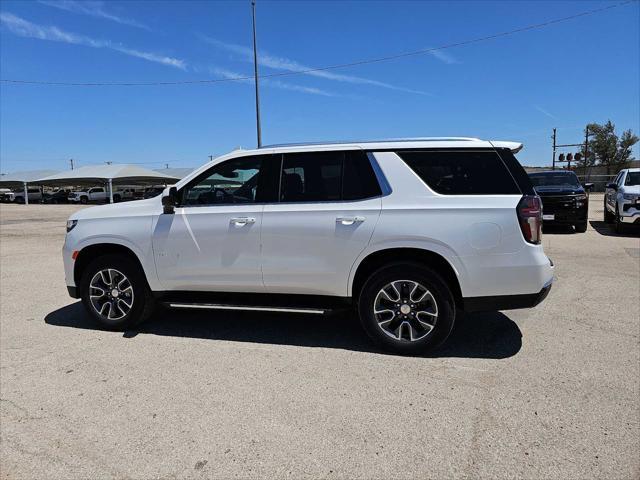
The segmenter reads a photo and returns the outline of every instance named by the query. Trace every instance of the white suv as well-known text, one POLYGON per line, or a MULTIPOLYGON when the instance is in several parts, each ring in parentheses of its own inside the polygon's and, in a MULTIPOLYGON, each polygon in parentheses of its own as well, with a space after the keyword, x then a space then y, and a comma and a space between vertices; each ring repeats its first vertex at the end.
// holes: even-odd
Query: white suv
POLYGON ((523 146, 512 142, 493 142, 470 138, 448 138, 353 143, 276 146, 247 151, 235 151, 206 164, 157 197, 127 204, 99 206, 79 211, 69 218, 63 255, 69 295, 81 299, 92 316, 106 328, 125 329, 147 318, 157 302, 173 308, 270 311, 320 314, 343 307, 357 307, 365 331, 382 347, 409 354, 424 352, 442 343, 449 335, 458 312, 534 307, 546 297, 553 279, 553 266, 541 247, 541 205, 527 175, 513 155, 523 146))
POLYGON ((640 168, 632 168, 630 169, 624 169, 619 172, 614 181, 606 186, 604 201, 604 220, 608 223, 615 222, 615 226, 616 232, 620 233, 625 224, 640 224, 640 168))

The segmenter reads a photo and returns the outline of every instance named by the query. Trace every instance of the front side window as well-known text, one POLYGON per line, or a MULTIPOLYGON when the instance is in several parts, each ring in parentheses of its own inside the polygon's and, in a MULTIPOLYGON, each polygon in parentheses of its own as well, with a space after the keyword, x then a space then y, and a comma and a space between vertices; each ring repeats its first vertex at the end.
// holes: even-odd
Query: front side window
POLYGON ((473 151, 469 150, 445 151, 402 151, 396 152, 408 166, 435 192, 447 195, 481 195, 504 194, 521 194, 520 190, 500 157, 493 151, 473 151))
POLYGON ((255 203, 258 199, 257 195, 259 174, 263 164, 263 160, 261 156, 241 157, 223 162, 213 167, 181 190, 181 204, 185 206, 194 206, 255 203))

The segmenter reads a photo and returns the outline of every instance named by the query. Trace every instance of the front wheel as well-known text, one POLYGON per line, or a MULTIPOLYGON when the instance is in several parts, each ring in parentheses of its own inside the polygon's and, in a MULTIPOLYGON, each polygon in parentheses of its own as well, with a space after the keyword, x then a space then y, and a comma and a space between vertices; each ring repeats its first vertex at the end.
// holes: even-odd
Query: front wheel
POLYGON ((613 223, 614 219, 614 215, 608 211, 606 200, 604 203, 604 221, 607 223, 613 223))
POLYGON ((587 225, 588 227, 587 221, 585 221, 574 225, 576 233, 583 233, 587 231, 587 225))
POLYGON ((456 315, 454 299, 450 289, 446 283, 438 274, 427 268, 415 263, 394 263, 381 268, 371 275, 362 288, 358 303, 359 314, 363 327, 369 336, 380 346, 396 353, 410 355, 427 353, 443 343, 451 333, 456 315))
POLYGON ((84 196, 80 198, 80 203, 83 204, 87 204, 88 202, 88 197, 84 196))
POLYGON ((107 255, 97 258, 90 263, 83 274, 80 284, 80 291, 83 304, 94 319, 103 327, 110 330, 126 330, 147 319, 153 311, 154 302, 143 272, 128 258, 118 255, 107 255))

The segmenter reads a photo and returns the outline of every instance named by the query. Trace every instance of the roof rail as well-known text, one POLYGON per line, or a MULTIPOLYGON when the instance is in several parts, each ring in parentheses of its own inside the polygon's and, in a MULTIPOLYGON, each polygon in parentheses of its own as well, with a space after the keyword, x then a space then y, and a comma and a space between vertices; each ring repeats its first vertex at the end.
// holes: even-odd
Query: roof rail
POLYGON ((264 149, 269 148, 296 147, 318 145, 328 145, 351 144, 376 143, 393 143, 408 142, 451 141, 480 141, 480 139, 472 137, 417 137, 415 138, 398 138, 390 139, 368 140, 363 140, 325 141, 310 142, 288 143, 264 145, 260 148, 264 149))

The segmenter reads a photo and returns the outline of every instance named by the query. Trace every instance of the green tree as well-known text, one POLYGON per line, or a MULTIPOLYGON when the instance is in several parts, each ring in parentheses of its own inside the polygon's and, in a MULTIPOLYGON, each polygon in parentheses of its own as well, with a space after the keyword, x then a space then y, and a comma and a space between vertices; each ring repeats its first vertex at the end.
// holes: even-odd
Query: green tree
POLYGON ((615 131, 615 126, 609 119, 605 124, 589 123, 587 127, 590 135, 588 155, 585 155, 584 146, 581 152, 583 156, 579 166, 588 167, 595 165, 602 165, 607 167, 607 174, 611 175, 611 170, 617 171, 625 167, 631 161, 635 159, 632 156, 632 148, 640 139, 630 129, 623 132, 621 136, 618 136, 615 131))

